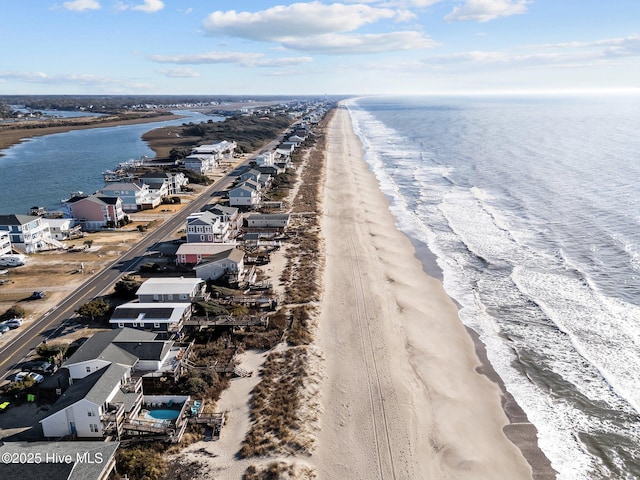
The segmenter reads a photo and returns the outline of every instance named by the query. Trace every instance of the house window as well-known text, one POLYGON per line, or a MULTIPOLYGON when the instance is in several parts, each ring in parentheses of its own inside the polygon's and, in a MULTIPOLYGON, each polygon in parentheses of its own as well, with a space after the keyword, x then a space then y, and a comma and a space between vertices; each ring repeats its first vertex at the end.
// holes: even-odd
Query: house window
POLYGON ((97 416, 96 415, 95 411, 94 411, 90 409, 87 412, 87 413, 89 417, 93 416, 97 416))
POLYGON ((124 323, 122 322, 118 322, 118 327, 120 328, 124 328, 124 323))
POLYGON ((205 235, 200 235, 200 240, 204 242, 205 238, 205 235))
POLYGON ((90 431, 93 433, 97 433, 99 432, 97 424, 90 424, 90 431))
POLYGON ((90 366, 86 366, 86 372, 89 373, 91 372, 91 368, 90 366))
POLYGON ((154 328, 160 328, 160 323, 158 322, 154 322, 154 328))
POLYGON ((132 327, 135 327, 133 328, 137 327, 137 323, 135 322, 133 322, 132 325, 132 327))

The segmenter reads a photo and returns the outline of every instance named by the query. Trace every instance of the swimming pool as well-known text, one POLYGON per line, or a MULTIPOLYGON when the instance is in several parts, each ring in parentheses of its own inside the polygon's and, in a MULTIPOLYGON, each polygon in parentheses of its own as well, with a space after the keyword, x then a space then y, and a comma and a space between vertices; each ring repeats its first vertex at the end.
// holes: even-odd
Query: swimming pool
POLYGON ((179 414, 179 410, 167 409, 159 409, 155 410, 151 410, 146 413, 146 417, 157 420, 172 420, 177 418, 179 414))

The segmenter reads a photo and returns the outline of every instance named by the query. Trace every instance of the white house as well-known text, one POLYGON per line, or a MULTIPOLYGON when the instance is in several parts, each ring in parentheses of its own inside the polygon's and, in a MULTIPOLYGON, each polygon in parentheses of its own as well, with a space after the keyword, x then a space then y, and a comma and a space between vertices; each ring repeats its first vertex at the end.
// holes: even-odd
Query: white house
POLYGON ((122 209, 126 212, 133 212, 141 210, 150 209, 154 208, 160 204, 161 200, 158 196, 152 196, 148 185, 131 182, 114 182, 108 184, 99 191, 103 196, 120 198, 122 202, 122 209))
POLYGON ((10 236, 8 231, 0 230, 0 255, 11 254, 12 250, 10 236))
POLYGON ((183 159, 183 164, 185 169, 193 171, 200 174, 205 174, 210 172, 214 168, 218 166, 218 161, 214 155, 206 154, 193 154, 188 156, 183 159))
POLYGON ((142 401, 142 382, 131 382, 131 370, 129 366, 111 363, 71 385, 59 399, 53 405, 44 419, 40 420, 44 436, 48 438, 57 438, 69 435, 76 435, 82 438, 103 438, 106 434, 109 426, 106 419, 111 403, 116 410, 121 410, 124 417, 125 411, 134 416, 140 408, 142 401))
POLYGON ((167 302, 194 302, 205 298, 206 294, 206 282, 199 278, 192 278, 158 277, 146 280, 139 288, 136 293, 140 303, 167 302))
POLYGON ((8 232, 11 244, 27 253, 35 253, 45 250, 61 248, 65 247, 62 243, 52 238, 47 220, 39 216, 23 215, 0 215, 0 231, 8 232))
POLYGON ((226 276, 231 281, 237 281, 240 275, 244 274, 244 251, 234 248, 206 258, 200 263, 193 267, 198 277, 209 280, 215 280, 226 276))
POLYGON ((255 157, 254 161, 257 166, 272 166, 274 163, 274 156, 272 152, 263 152, 255 157))
POLYGON ((167 353, 174 343, 170 341, 156 340, 157 334, 150 332, 128 328, 100 332, 93 335, 68 359, 64 362, 63 367, 67 368, 72 379, 81 379, 113 363, 129 366, 132 370, 149 370, 162 364, 167 357, 167 353))
POLYGON ((70 218, 56 218, 54 219, 47 219, 47 223, 49 224, 50 232, 52 237, 59 241, 79 237, 81 234, 81 225, 74 225, 75 220, 70 218))
POLYGON ((183 172, 148 172, 138 178, 139 180, 146 184, 150 185, 150 190, 161 190, 163 184, 166 185, 166 191, 165 195, 176 195, 182 191, 182 187, 188 184, 188 179, 183 172))

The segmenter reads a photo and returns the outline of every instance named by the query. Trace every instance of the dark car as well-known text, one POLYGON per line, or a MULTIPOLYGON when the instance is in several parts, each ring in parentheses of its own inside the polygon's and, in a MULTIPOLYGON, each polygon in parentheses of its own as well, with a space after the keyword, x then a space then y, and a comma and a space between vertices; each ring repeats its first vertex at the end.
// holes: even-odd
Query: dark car
POLYGON ((50 375, 57 371, 57 366, 46 361, 29 361, 22 364, 22 370, 29 372, 36 372, 45 374, 50 375))

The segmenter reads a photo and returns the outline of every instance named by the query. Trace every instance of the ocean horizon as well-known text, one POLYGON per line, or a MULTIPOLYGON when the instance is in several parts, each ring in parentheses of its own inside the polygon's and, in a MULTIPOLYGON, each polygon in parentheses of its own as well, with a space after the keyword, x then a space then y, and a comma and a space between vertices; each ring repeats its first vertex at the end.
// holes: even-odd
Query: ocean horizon
POLYGON ((462 323, 478 333, 487 350, 488 358, 512 395, 538 430, 538 444, 562 480, 640 478, 640 462, 640 214, 636 183, 640 170, 636 159, 640 146, 640 97, 531 96, 527 97, 402 97, 383 96, 354 98, 345 102, 365 152, 365 158, 389 200, 398 226, 417 246, 427 272, 442 278, 447 293, 457 302, 462 323))

